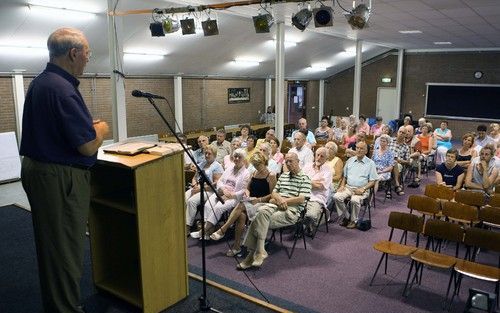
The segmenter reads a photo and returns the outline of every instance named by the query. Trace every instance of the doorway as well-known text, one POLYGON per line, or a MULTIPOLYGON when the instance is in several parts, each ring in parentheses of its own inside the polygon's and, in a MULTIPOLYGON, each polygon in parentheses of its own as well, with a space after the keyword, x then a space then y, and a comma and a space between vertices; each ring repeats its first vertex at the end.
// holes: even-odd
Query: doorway
POLYGON ((397 102, 397 92, 396 88, 388 87, 378 87, 377 93, 376 116, 381 116, 386 124, 390 121, 399 118, 399 108, 397 102))
POLYGON ((296 81, 288 82, 288 93, 287 91, 288 97, 287 101, 288 103, 288 115, 287 113, 288 123, 297 124, 298 120, 303 117, 306 118, 306 88, 307 82, 296 81))

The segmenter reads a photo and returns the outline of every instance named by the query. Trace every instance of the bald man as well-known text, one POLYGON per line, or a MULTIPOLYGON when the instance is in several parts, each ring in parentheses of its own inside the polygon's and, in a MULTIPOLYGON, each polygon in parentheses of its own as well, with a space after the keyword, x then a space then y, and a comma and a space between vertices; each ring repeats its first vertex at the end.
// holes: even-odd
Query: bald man
POLYGON ((83 312, 80 303, 80 281, 82 274, 86 224, 88 217, 90 198, 90 169, 96 161, 97 151, 110 129, 105 122, 93 120, 78 89, 79 81, 77 77, 82 75, 91 54, 88 41, 81 31, 71 28, 60 28, 49 36, 47 43, 50 59, 45 70, 32 81, 27 92, 24 106, 23 129, 20 154, 24 156, 21 177, 31 207, 44 312, 60 313, 83 312))
POLYGON ((305 133, 306 135, 306 145, 312 149, 316 144, 316 140, 314 135, 312 131, 310 131, 307 127, 307 120, 304 118, 300 118, 298 122, 298 129, 293 132, 291 138, 294 139, 294 135, 298 132, 300 131, 305 133))

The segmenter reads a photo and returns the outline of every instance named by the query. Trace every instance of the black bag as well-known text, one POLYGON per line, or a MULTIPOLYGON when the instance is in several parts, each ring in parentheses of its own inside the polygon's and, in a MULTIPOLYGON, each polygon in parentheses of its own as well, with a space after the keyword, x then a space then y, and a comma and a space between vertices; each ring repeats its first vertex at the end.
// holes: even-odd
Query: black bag
POLYGON ((359 220, 357 223, 357 229, 361 231, 366 231, 370 229, 371 229, 372 225, 371 224, 371 220, 369 219, 367 220, 359 220))

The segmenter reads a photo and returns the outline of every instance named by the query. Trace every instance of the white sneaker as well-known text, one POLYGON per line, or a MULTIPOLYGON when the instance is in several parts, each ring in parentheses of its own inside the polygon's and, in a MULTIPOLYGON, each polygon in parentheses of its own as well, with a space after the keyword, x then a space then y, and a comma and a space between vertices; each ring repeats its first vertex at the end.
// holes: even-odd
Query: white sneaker
POLYGON ((190 235, 191 238, 196 239, 200 239, 201 237, 201 231, 194 231, 196 232, 191 232, 190 235))

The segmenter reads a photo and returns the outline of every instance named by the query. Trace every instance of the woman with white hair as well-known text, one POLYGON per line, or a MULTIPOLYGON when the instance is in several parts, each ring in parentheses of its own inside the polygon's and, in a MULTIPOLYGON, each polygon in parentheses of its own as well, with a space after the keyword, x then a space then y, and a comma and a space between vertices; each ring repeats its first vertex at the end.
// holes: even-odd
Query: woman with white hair
MULTIPOLYGON (((214 231, 214 227, 224 212, 228 211, 235 207, 238 199, 242 196, 249 180, 249 172, 245 166, 246 162, 245 161, 246 153, 244 149, 238 148, 233 153, 234 166, 230 167, 226 169, 217 183, 217 191, 221 196, 225 203, 219 202, 215 193, 210 196, 204 207, 205 229, 205 233, 207 237, 214 231)), ((196 239, 201 237, 201 230, 190 233, 190 236, 196 239)))
MULTIPOLYGON (((276 175, 281 173, 282 165, 276 162, 271 156, 271 147, 270 143, 265 142, 260 145, 258 149, 266 158, 268 160, 267 163, 267 167, 270 172, 276 175)), ((251 161, 248 167, 248 168, 248 169, 251 174, 256 170, 251 161)))
POLYGON ((332 172, 332 177, 331 194, 335 193, 339 185, 343 175, 343 167, 344 165, 342 160, 336 155, 338 150, 338 145, 334 142, 327 142, 325 145, 328 151, 328 159, 327 163, 330 167, 332 172))
POLYGON ((232 139, 231 144, 231 153, 225 156, 223 160, 223 164, 224 169, 226 169, 234 165, 233 158, 233 153, 236 149, 240 148, 241 144, 241 139, 240 141, 239 137, 236 137, 232 139))
MULTIPOLYGON (((391 178, 391 173, 393 168, 394 162, 394 156, 393 152, 389 149, 390 137, 384 134, 380 136, 380 145, 379 149, 374 151, 372 158, 376 166, 377 172, 379 176, 379 180, 376 181, 375 186, 375 192, 377 192, 380 181, 388 182, 391 178)), ((390 189, 387 189, 386 194, 386 198, 391 198, 391 194, 390 189)))

